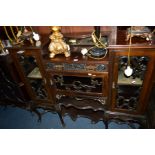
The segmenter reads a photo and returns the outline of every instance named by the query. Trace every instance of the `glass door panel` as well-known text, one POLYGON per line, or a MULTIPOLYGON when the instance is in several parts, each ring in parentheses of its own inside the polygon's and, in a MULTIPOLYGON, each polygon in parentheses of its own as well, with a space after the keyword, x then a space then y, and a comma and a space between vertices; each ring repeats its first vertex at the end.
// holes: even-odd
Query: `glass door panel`
POLYGON ((119 109, 130 110, 136 110, 137 108, 138 103, 139 99, 143 84, 145 73, 149 59, 148 57, 136 56, 134 56, 130 57, 131 61, 131 67, 133 70, 133 72, 131 76, 129 76, 129 77, 124 74, 124 72, 127 66, 127 62, 128 62, 127 56, 119 56, 118 59, 118 73, 117 84, 116 103, 115 108, 119 109))
POLYGON ((26 77, 32 89, 34 94, 37 99, 47 99, 47 93, 45 88, 43 79, 36 61, 35 57, 30 55, 26 55, 24 51, 23 53, 18 53, 18 58, 20 63, 22 67, 26 77))

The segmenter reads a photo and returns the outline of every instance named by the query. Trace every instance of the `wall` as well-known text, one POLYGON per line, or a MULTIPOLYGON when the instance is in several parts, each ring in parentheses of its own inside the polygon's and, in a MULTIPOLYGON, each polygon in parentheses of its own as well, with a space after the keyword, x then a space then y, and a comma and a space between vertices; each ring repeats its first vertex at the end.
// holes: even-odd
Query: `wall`
MULTIPOLYGON (((92 26, 63 26, 62 25, 61 30, 63 34, 68 33, 91 33, 94 29, 94 27, 92 26)), ((48 26, 36 26, 33 28, 41 34, 45 35, 49 35, 51 32, 50 27, 48 26)), ((101 31, 111 31, 112 29, 112 27, 110 26, 102 26, 101 29, 101 31)))

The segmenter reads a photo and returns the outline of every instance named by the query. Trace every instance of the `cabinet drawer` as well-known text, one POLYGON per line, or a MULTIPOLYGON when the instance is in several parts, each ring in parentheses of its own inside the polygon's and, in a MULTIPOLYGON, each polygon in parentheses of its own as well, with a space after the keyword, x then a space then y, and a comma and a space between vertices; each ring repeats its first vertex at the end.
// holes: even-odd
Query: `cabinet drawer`
POLYGON ((107 72, 108 70, 108 64, 91 64, 79 63, 81 64, 77 63, 59 63, 47 62, 45 68, 46 66, 46 70, 60 71, 73 72, 78 72, 76 71, 83 72, 107 72))

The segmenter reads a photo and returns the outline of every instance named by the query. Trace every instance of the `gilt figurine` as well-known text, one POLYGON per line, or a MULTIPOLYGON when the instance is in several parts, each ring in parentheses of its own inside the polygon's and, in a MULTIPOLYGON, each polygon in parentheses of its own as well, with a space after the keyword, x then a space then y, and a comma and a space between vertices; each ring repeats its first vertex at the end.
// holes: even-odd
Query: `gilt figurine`
POLYGON ((59 54, 63 54, 66 56, 64 57, 69 57, 70 55, 70 49, 69 45, 64 42, 63 40, 63 36, 60 31, 60 27, 58 26, 52 26, 51 28, 53 32, 50 36, 49 38, 51 39, 51 43, 49 45, 49 51, 51 52, 50 54, 50 58, 54 58, 55 56, 55 55, 59 54))

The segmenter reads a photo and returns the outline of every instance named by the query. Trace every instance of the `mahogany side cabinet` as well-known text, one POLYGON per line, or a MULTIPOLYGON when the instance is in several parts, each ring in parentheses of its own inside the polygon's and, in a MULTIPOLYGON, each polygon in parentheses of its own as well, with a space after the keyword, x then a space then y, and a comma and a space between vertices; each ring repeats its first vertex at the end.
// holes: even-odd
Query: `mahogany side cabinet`
MULTIPOLYGON (((17 87, 12 87, 12 89, 16 89, 20 93, 20 98, 24 102, 37 107, 50 108, 55 108, 58 113, 61 114, 61 107, 71 107, 82 110, 90 109, 95 112, 98 111, 103 111, 103 118, 107 121, 111 119, 121 119, 126 121, 135 120, 143 120, 140 122, 147 122, 146 114, 149 103, 149 99, 153 85, 155 69, 155 46, 146 44, 134 44, 131 46, 130 59, 131 66, 133 70, 133 73, 129 78, 123 73, 127 66, 129 46, 126 44, 122 45, 109 43, 113 41, 108 41, 107 52, 108 50, 106 57, 101 59, 94 59, 87 56, 83 56, 80 52, 82 48, 88 48, 94 45, 90 43, 90 37, 86 36, 77 40, 81 42, 77 44, 73 43, 70 43, 71 51, 71 56, 67 58, 63 55, 56 55, 55 58, 49 58, 49 53, 48 48, 49 42, 48 38, 40 47, 28 46, 18 46, 8 47, 9 53, 9 59, 11 60, 10 67, 14 67, 14 74, 19 77, 11 80, 15 82, 17 87)), ((4 84, 0 89, 4 93, 4 84)), ((69 41, 67 37, 65 41, 69 41)), ((9 63, 6 59, 5 63, 9 63)))

